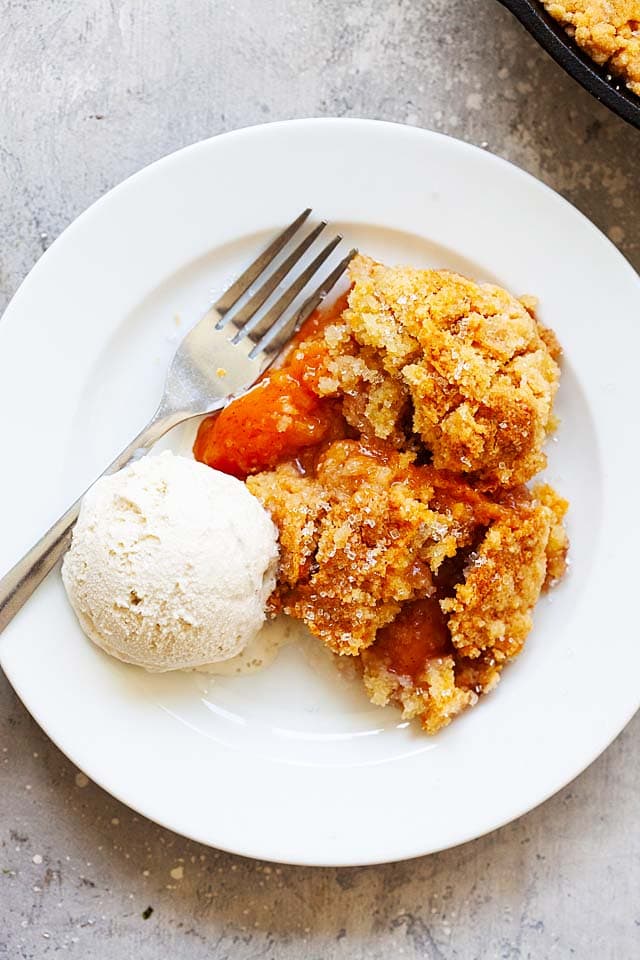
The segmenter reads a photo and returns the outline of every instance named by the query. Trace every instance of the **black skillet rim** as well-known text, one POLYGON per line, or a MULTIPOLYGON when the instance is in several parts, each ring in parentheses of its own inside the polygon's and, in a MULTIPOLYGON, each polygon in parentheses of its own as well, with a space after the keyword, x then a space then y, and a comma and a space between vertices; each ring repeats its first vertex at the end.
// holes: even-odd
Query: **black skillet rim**
POLYGON ((598 100, 629 123, 640 129, 640 99, 627 88, 623 80, 611 76, 606 68, 600 67, 583 52, 566 32, 565 28, 551 17, 546 11, 539 0, 499 0, 521 23, 554 60, 598 100))

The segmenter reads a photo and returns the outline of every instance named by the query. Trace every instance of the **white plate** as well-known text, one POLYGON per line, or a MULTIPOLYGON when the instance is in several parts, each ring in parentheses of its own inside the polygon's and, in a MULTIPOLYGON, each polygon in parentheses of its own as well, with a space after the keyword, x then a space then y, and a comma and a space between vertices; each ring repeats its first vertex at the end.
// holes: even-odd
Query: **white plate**
POLYGON ((165 365, 181 327, 197 319, 210 300, 274 231, 308 204, 343 230, 347 241, 388 262, 454 267, 480 279, 494 278, 516 293, 538 294, 542 319, 555 328, 567 352, 558 409, 563 424, 550 450, 549 478, 571 499, 572 566, 566 581, 541 603, 527 648, 493 693, 434 739, 401 722, 397 711, 370 707, 358 685, 340 679, 314 645, 287 646, 273 666, 251 677, 214 680, 194 674, 155 677, 112 661, 83 638, 54 573, 0 639, 1 664, 27 707, 59 747, 95 781, 145 816, 199 841, 255 857, 307 864, 359 864, 405 858, 441 849, 483 834, 530 809, 567 783, 600 753, 639 707, 640 646, 633 629, 638 527, 633 506, 637 473, 637 358, 640 354, 640 280, 613 246, 565 200, 511 165, 467 144, 417 129, 367 121, 306 120, 256 127, 194 145, 148 167, 97 202, 54 243, 19 289, 0 326, 0 400, 4 456, 0 485, 0 570, 8 567, 144 422, 159 395, 165 365))

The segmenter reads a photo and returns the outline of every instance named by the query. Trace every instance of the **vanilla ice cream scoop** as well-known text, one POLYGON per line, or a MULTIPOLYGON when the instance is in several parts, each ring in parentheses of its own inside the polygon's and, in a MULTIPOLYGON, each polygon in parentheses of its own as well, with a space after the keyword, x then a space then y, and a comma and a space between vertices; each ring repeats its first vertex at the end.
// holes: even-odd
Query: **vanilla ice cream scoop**
POLYGON ((108 653, 124 661, 156 671, 190 668, 231 658, 240 653, 264 623, 266 601, 274 587, 277 562, 277 532, 267 512, 241 481, 187 458, 165 452, 157 456, 146 456, 115 474, 100 479, 86 495, 62 569, 65 589, 86 634, 108 653))

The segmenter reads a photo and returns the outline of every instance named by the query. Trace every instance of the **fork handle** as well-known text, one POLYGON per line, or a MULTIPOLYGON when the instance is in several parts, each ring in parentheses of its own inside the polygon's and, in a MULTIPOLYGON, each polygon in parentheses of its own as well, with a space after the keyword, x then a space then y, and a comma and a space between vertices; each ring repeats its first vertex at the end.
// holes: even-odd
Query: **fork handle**
MULTIPOLYGON (((83 494, 69 508, 19 561, 0 579, 0 633, 2 632, 69 547, 73 528, 79 515, 83 494)), ((189 412, 167 413, 159 410, 147 425, 106 469, 101 476, 114 473, 147 451, 150 446, 171 428, 191 416, 189 412)))

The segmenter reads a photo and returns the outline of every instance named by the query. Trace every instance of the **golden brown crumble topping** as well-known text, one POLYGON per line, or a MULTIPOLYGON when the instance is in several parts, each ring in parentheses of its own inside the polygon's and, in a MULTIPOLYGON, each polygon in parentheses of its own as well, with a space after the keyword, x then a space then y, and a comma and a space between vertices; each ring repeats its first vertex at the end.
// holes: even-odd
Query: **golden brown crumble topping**
POLYGON ((488 501, 474 504, 475 492, 466 489, 471 501, 451 498, 462 485, 430 468, 412 468, 413 455, 345 439, 329 445, 321 455, 313 476, 302 476, 291 463, 247 479, 248 489, 266 505, 280 530, 281 572, 273 603, 275 608, 304 620, 310 630, 337 653, 355 654, 373 643, 377 630, 394 619, 404 602, 435 594, 433 576, 444 559, 470 543, 479 524, 478 513, 487 518, 500 513, 500 508, 488 501))
POLYGON ((564 26, 580 47, 597 63, 603 65, 622 78, 633 92, 640 96, 640 0, 542 0, 549 13, 564 26))
POLYGON ((323 396, 343 395, 343 415, 360 433, 406 446, 407 425, 432 453, 434 467, 478 475, 485 483, 516 484, 525 482, 546 465, 542 444, 553 425, 552 406, 559 375, 557 341, 522 303, 494 284, 478 284, 451 272, 387 267, 359 255, 349 268, 353 284, 343 316, 323 331, 328 353, 327 375, 318 380, 318 390, 323 396))

